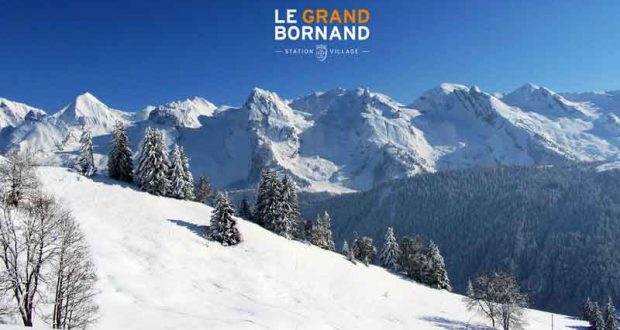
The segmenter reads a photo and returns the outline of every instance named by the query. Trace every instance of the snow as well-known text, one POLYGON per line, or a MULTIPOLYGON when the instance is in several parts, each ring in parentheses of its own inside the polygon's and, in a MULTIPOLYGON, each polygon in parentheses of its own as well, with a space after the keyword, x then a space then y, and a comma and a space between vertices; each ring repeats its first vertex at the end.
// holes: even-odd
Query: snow
POLYGON ((53 115, 55 117, 70 125, 83 126, 90 130, 93 135, 99 135, 111 132, 115 121, 127 122, 131 116, 130 114, 110 108, 97 99, 94 95, 87 92, 80 95, 71 103, 53 115))
POLYGON ((30 112, 35 115, 42 116, 47 115, 43 110, 21 103, 8 100, 4 98, 0 98, 0 129, 9 126, 15 127, 22 123, 30 112))
POLYGON ((144 119, 147 119, 157 124, 169 124, 175 126, 180 126, 192 128, 198 128, 202 126, 199 119, 201 116, 205 116, 209 117, 213 115, 217 108, 214 104, 203 98, 199 97, 195 97, 192 99, 187 99, 183 101, 178 101, 172 102, 159 106, 150 106, 143 112, 144 119))
POLYGON ((89 93, 82 94, 54 116, 47 116, 40 110, 0 98, 0 104, 10 105, 0 112, 0 125, 7 125, 0 135, 0 151, 5 152, 13 148, 34 150, 41 165, 72 165, 79 146, 77 142, 83 123, 93 134, 98 167, 105 169, 111 128, 117 119, 126 124, 132 148, 136 152, 146 127, 151 126, 163 131, 169 144, 182 145, 189 156, 194 177, 207 174, 217 189, 245 189, 256 186, 260 171, 266 167, 291 175, 303 190, 337 193, 365 190, 388 180, 447 169, 504 165, 530 166, 570 162, 615 161, 620 159, 620 92, 556 93, 545 87, 528 84, 508 93, 486 93, 476 86, 470 87, 452 83, 444 83, 423 94, 407 107, 385 95, 360 88, 348 90, 340 88, 286 100, 272 92, 255 87, 241 107, 217 106, 200 97, 153 106, 132 114, 112 109, 89 93))
MULTIPOLYGON (((101 317, 95 328, 102 329, 410 329, 484 328, 482 319, 467 311, 460 295, 428 288, 403 279, 375 266, 354 265, 340 255, 275 235, 249 222, 238 220, 238 226, 245 240, 238 246, 224 247, 217 243, 204 240, 200 235, 208 221, 212 209, 201 204, 148 195, 121 184, 99 177, 93 181, 61 168, 44 167, 39 170, 45 188, 56 196, 73 214, 80 223, 91 246, 99 277, 101 317)), ((551 324, 551 314, 538 311, 527 311, 528 329, 549 329, 551 324)), ((567 317, 554 315, 555 329, 582 326, 586 324, 567 317)), ((0 329, 15 329, 1 325, 0 329)))

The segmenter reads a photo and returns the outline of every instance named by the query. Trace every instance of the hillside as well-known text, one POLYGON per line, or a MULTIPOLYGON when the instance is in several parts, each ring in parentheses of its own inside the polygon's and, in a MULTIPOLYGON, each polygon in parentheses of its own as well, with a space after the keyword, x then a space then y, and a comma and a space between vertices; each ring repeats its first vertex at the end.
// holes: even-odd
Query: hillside
POLYGON ((350 238, 355 230, 361 235, 368 235, 381 242, 386 226, 393 226, 398 235, 422 235, 435 241, 441 249, 454 287, 459 292, 464 292, 468 280, 478 273, 496 270, 509 270, 515 273, 523 286, 532 296, 532 304, 537 308, 576 315, 587 296, 599 300, 620 296, 620 259, 616 253, 620 248, 620 242, 615 238, 620 232, 620 170, 599 171, 613 166, 598 166, 515 167, 445 171, 386 183, 364 193, 351 194, 310 202, 305 208, 305 216, 312 219, 319 211, 326 210, 332 215, 334 233, 338 243, 350 238))
MULTIPOLYGON (((286 240, 250 223, 240 220, 238 225, 246 241, 236 247, 224 247, 217 243, 205 241, 200 235, 209 218, 211 209, 201 204, 151 196, 100 177, 95 182, 60 168, 41 168, 40 173, 46 189, 58 197, 80 222, 91 246, 99 276, 101 317, 96 329, 335 329, 438 329, 484 328, 480 319, 467 312, 460 295, 430 289, 395 276, 380 268, 352 264, 338 254, 329 252, 298 242, 286 240)), ((528 329, 550 329, 551 314, 537 311, 527 311, 528 329)), ((555 329, 586 325, 578 321, 555 315, 555 329)))

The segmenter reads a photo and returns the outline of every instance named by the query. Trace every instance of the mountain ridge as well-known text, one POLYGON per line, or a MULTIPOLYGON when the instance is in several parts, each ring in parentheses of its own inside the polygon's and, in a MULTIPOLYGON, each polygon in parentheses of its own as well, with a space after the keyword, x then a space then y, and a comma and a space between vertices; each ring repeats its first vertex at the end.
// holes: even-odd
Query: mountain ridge
MULTIPOLYGON (((447 169, 504 165, 542 165, 588 161, 616 161, 620 152, 620 93, 556 93, 544 87, 528 84, 508 93, 486 93, 476 86, 470 87, 458 84, 444 83, 424 93, 408 105, 401 104, 388 96, 365 88, 348 89, 338 88, 286 100, 273 92, 256 87, 239 107, 218 106, 199 97, 148 107, 140 113, 130 113, 110 108, 88 92, 78 96, 64 108, 49 117, 43 112, 17 116, 15 120, 3 124, 0 140, 0 149, 4 152, 14 148, 27 148, 38 151, 42 164, 69 165, 77 150, 76 140, 82 128, 89 129, 97 141, 104 141, 118 119, 127 126, 135 151, 145 127, 151 126, 164 130, 169 143, 183 144, 190 157, 195 174, 218 173, 212 182, 219 188, 233 187, 240 188, 253 186, 263 168, 268 167, 291 175, 304 190, 337 193, 368 189, 383 181, 447 169)), ((105 167, 106 146, 98 142, 95 150, 100 165, 105 167)))

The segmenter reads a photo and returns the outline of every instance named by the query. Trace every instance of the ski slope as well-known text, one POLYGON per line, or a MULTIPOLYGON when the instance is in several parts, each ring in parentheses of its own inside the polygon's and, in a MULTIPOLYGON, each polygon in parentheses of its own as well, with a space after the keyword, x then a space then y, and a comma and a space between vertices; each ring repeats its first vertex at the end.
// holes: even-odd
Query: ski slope
MULTIPOLYGON (((204 240, 200 235, 208 221, 212 209, 202 204, 152 196, 99 176, 93 181, 61 168, 44 167, 39 170, 46 190, 54 194, 73 214, 80 223, 90 244, 99 275, 101 317, 95 329, 409 329, 486 329, 484 320, 467 311, 460 295, 428 288, 400 278, 378 267, 353 264, 338 254, 277 236, 251 223, 241 220, 238 224, 245 242, 233 247, 224 247, 217 243, 204 240)), ((528 329, 551 329, 551 314, 538 311, 527 311, 528 329)), ((556 315, 554 320, 555 329, 585 326, 583 322, 556 315)))

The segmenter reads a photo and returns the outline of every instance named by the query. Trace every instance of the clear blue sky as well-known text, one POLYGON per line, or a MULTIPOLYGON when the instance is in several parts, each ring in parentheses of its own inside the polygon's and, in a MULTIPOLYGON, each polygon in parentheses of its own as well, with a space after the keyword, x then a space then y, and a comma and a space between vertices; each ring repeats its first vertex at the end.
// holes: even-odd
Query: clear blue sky
MULTIPOLYGON (((533 82, 561 91, 620 89, 620 1, 585 1, 581 0, 529 1, 456 0, 372 1, 204 1, 99 0, 53 1, 0 0, 0 96, 24 102, 53 111, 63 106, 79 93, 90 91, 110 106, 127 110, 138 110, 149 104, 157 104, 196 95, 203 96, 218 104, 242 104, 253 86, 273 90, 287 98, 337 87, 367 87, 387 94, 404 103, 409 103, 423 91, 443 82, 457 82, 469 85, 475 84, 488 91, 510 90, 526 82, 533 82), (372 51, 357 58, 330 58, 322 63, 310 58, 286 57, 274 52, 278 45, 273 39, 273 9, 320 7, 321 8, 367 7, 371 12, 371 38, 361 46, 372 51)), ((331 42, 329 47, 337 47, 339 42, 331 42)))

